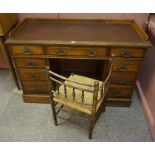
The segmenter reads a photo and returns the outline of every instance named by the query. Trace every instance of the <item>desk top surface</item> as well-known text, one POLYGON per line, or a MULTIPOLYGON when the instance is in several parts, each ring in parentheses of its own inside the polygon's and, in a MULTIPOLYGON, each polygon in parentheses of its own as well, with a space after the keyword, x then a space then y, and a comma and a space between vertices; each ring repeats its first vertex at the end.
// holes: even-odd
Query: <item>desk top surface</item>
POLYGON ((33 19, 27 19, 21 23, 10 35, 10 37, 7 42, 8 43, 17 43, 24 41, 28 43, 39 43, 43 42, 57 44, 62 44, 66 43, 71 44, 90 44, 95 45, 100 44, 100 45, 108 43, 112 43, 121 44, 121 43, 128 44, 128 43, 133 44, 145 44, 146 46, 147 41, 147 37, 146 35, 138 26, 133 20, 125 20, 127 21, 121 20, 53 20, 33 19))

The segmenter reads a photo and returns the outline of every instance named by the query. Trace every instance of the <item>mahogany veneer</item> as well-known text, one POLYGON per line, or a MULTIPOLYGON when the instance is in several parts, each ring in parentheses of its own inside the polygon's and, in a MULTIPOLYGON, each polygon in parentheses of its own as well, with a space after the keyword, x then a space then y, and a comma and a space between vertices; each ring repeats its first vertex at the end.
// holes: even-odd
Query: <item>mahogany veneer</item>
POLYGON ((143 62, 147 48, 150 47, 147 36, 141 28, 132 20, 72 20, 30 19, 26 19, 17 27, 11 32, 9 38, 6 42, 10 50, 11 61, 14 65, 12 69, 16 71, 16 77, 17 81, 23 90, 23 98, 25 102, 40 103, 49 103, 47 75, 45 67, 48 66, 52 69, 60 72, 66 74, 70 71, 75 72, 82 72, 86 74, 90 72, 95 76, 101 79, 103 78, 106 71, 106 61, 109 57, 113 58, 113 69, 111 77, 111 84, 109 89, 107 101, 109 105, 118 106, 129 106, 131 102, 131 98, 137 76, 143 62))

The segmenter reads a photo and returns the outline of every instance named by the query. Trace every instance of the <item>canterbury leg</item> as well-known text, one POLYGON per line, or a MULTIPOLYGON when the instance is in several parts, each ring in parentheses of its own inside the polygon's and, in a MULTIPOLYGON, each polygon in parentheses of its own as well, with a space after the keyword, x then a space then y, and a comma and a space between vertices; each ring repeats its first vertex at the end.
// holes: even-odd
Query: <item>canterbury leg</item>
POLYGON ((57 126, 58 125, 57 118, 56 114, 55 105, 54 103, 51 104, 53 116, 55 126, 57 126))
POLYGON ((104 100, 101 104, 101 108, 102 110, 100 111, 104 113, 106 108, 106 102, 104 100))
POLYGON ((94 118, 92 118, 89 125, 88 134, 88 138, 91 139, 92 139, 93 127, 94 129, 95 122, 94 118))
POLYGON ((104 114, 105 110, 105 106, 103 106, 102 111, 104 114))
POLYGON ((101 113, 101 111, 105 110, 105 104, 102 104, 102 105, 99 109, 95 115, 91 116, 90 125, 89 123, 88 137, 90 139, 92 139, 92 135, 94 127, 96 123, 96 122, 98 119, 101 113))

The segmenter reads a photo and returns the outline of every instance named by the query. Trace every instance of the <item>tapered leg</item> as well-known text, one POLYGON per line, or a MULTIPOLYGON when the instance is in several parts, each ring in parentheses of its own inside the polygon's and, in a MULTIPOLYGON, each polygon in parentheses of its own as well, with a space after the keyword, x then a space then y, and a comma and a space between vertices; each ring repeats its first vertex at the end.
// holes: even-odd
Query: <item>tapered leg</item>
POLYGON ((93 128, 94 128, 95 123, 93 119, 90 121, 88 132, 88 138, 91 139, 92 139, 93 128))
POLYGON ((101 104, 101 112, 103 112, 104 114, 106 107, 106 102, 104 100, 101 104))
POLYGON ((102 111, 104 111, 106 106, 104 106, 106 105, 102 103, 102 105, 95 114, 91 116, 90 121, 88 133, 88 138, 91 139, 92 139, 92 135, 94 127, 96 123, 96 122, 98 119, 102 111))
POLYGON ((57 126, 58 125, 56 113, 55 106, 54 102, 53 104, 51 104, 53 116, 55 126, 57 126))
POLYGON ((93 129, 89 129, 89 133, 88 137, 91 141, 92 137, 92 133, 93 129))
POLYGON ((103 106, 102 110, 103 114, 105 112, 105 108, 107 107, 103 106))

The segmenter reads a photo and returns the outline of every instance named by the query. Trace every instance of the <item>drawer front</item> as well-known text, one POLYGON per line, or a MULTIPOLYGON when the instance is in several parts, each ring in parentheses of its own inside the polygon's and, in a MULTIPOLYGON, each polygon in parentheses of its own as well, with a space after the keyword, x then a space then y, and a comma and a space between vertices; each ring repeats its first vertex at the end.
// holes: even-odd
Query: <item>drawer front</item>
POLYGON ((47 75, 46 70, 42 69, 36 69, 38 70, 34 69, 21 69, 23 70, 18 70, 19 75, 21 80, 24 81, 47 81, 48 80, 48 76, 47 75))
POLYGON ((133 58, 131 57, 139 58, 143 58, 144 56, 144 51, 141 49, 132 49, 118 48, 113 48, 111 51, 111 56, 116 57, 118 57, 131 58, 129 57, 133 58))
POLYGON ((112 72, 111 77, 111 84, 115 84, 126 85, 130 85, 134 84, 134 83, 136 79, 136 75, 138 75, 134 72, 112 72))
POLYGON ((121 98, 119 97, 126 98, 130 98, 132 94, 132 86, 125 85, 121 86, 123 85, 110 85, 110 87, 108 93, 108 97, 111 98, 121 98))
POLYGON ((131 104, 131 100, 132 102, 131 98, 107 98, 106 102, 107 106, 120 107, 129 107, 131 104))
POLYGON ((101 56, 105 57, 107 54, 107 50, 106 48, 98 49, 85 49, 77 48, 73 49, 67 48, 59 48, 47 47, 47 53, 48 55, 63 56, 78 56, 93 57, 103 57, 101 56))
POLYGON ((23 97, 24 102, 29 103, 44 103, 42 104, 46 103, 49 103, 50 105, 50 96, 49 98, 48 94, 24 94, 23 97))
POLYGON ((13 46, 11 47, 12 51, 12 54, 15 55, 42 55, 43 53, 43 48, 39 46, 13 46))
POLYGON ((45 60, 46 59, 36 59, 22 58, 15 58, 17 59, 13 59, 15 60, 15 64, 17 68, 45 68, 46 65, 45 60))
POLYGON ((22 84, 24 93, 27 94, 48 94, 48 86, 47 82, 23 82, 22 84))
POLYGON ((113 71, 118 71, 122 72, 126 71, 137 72, 138 71, 141 64, 141 61, 114 61, 113 64, 113 71))

